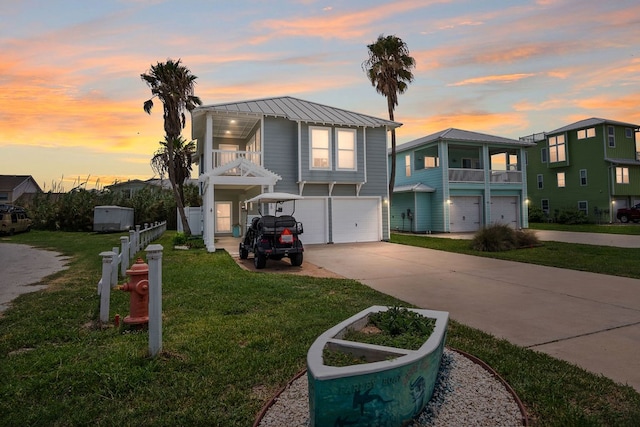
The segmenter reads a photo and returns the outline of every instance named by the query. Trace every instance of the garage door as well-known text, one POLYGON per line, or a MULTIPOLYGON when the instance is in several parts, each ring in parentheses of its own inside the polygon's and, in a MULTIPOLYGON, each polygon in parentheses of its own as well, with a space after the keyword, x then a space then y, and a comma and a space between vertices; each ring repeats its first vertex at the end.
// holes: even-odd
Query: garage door
MULTIPOLYGON (((304 228, 304 232, 300 237, 303 244, 328 243, 328 226, 327 203, 327 199, 314 199, 306 198, 295 202, 295 209, 294 216, 298 222, 302 222, 304 228)), ((283 206, 283 212, 291 212, 290 206, 290 202, 283 206)))
POLYGON ((518 228, 518 205, 516 196, 498 196, 491 198, 491 224, 505 224, 513 228, 518 228))
POLYGON ((450 209, 450 232, 469 232, 478 230, 480 228, 481 222, 480 196, 456 196, 450 198, 451 202, 449 207, 450 209))
POLYGON ((376 198, 372 199, 352 198, 341 199, 335 197, 332 201, 332 235, 334 243, 361 242, 380 241, 382 238, 380 200, 376 198))

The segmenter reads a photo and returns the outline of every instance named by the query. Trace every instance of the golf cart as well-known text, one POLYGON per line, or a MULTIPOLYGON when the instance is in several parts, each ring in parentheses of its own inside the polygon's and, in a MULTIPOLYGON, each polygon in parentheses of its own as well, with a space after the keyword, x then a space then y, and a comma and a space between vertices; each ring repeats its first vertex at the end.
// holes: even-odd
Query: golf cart
POLYGON ((246 201, 246 203, 258 203, 258 211, 260 215, 251 219, 251 223, 247 225, 246 234, 239 246, 240 259, 247 259, 250 251, 254 254, 254 264, 257 269, 261 269, 265 267, 267 259, 280 260, 285 257, 289 257, 292 266, 300 266, 303 261, 303 253, 304 249, 302 243, 299 239, 299 235, 303 233, 302 223, 296 221, 293 215, 295 211, 295 200, 301 200, 302 196, 286 193, 264 193, 246 201), (275 215, 263 215, 262 204, 275 204, 275 215), (288 215, 282 214, 284 202, 293 201, 292 213, 288 215))

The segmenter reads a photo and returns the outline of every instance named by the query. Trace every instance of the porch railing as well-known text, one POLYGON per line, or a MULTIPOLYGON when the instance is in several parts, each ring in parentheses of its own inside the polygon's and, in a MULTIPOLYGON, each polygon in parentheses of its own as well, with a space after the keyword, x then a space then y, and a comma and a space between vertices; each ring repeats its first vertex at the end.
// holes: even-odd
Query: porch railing
POLYGON ((480 169, 456 168, 450 168, 448 172, 450 182, 477 182, 484 183, 484 170, 480 169))
POLYGON ((522 171, 493 171, 492 169, 490 176, 490 183, 522 183, 522 171))
MULTIPOLYGON (((484 183, 485 180, 484 175, 484 170, 480 169, 459 169, 449 168, 449 182, 484 183)), ((522 183, 522 171, 506 171, 490 170, 490 183, 522 183)))
MULTIPOLYGON (((253 163, 258 165, 262 165, 262 161, 261 152, 251 151, 239 151, 217 150, 212 150, 213 154, 213 163, 212 167, 215 169, 223 166, 240 158, 244 158, 253 163)), ((233 171, 229 171, 229 173, 233 174, 233 171)))

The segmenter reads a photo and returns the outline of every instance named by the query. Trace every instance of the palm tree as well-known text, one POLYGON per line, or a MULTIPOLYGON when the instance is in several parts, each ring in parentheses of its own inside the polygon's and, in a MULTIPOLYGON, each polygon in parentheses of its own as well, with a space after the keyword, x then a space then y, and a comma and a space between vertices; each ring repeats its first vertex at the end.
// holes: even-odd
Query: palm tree
POLYGON ((174 61, 169 58, 166 63, 158 63, 152 66, 148 72, 140 75, 142 79, 151 88, 152 98, 144 102, 144 111, 150 115, 153 104, 153 98, 157 97, 163 104, 164 108, 163 113, 165 136, 167 154, 166 158, 168 163, 167 170, 185 234, 190 235, 191 233, 184 210, 184 202, 179 193, 175 171, 174 143, 180 138, 181 132, 186 124, 185 110, 189 111, 202 104, 201 99, 194 95, 194 89, 196 76, 192 75, 189 69, 181 65, 181 60, 174 61))
MULTIPOLYGON (((180 137, 173 141, 173 148, 174 157, 173 161, 177 187, 183 204, 185 203, 184 190, 184 182, 190 177, 192 169, 192 154, 196 151, 195 141, 188 142, 184 138, 180 137)), ((170 143, 165 136, 165 140, 159 142, 161 146, 155 153, 151 161, 151 167, 162 179, 168 170, 169 162, 169 157, 168 147, 170 143)))
MULTIPOLYGON (((375 42, 367 46, 369 57, 363 64, 363 68, 376 91, 386 97, 390 121, 394 121, 394 111, 398 103, 398 95, 406 91, 409 83, 413 81, 413 74, 411 70, 415 67, 415 59, 409 55, 408 47, 402 40, 394 35, 385 36, 381 34, 375 42)), ((389 198, 392 198, 396 172, 396 140, 395 127, 391 131, 391 169, 389 181, 389 198)))

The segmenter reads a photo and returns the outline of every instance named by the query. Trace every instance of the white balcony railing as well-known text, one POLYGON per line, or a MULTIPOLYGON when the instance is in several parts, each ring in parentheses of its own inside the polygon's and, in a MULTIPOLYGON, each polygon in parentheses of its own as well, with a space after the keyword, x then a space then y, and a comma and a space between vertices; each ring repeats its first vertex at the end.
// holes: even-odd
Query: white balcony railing
POLYGON ((484 182, 484 170, 480 169, 474 169, 460 168, 458 169, 454 168, 450 168, 448 172, 450 182, 484 182))
MULTIPOLYGON (((212 159, 213 165, 211 166, 215 169, 221 167, 238 159, 239 158, 244 158, 253 163, 258 165, 262 165, 261 157, 261 153, 253 151, 239 151, 217 150, 212 150, 213 154, 212 159)), ((227 173, 234 174, 234 170, 231 170, 227 173)))
POLYGON ((496 171, 492 170, 490 176, 490 183, 522 183, 522 171, 496 171))
MULTIPOLYGON (((484 175, 484 170, 480 169, 461 169, 449 168, 449 182, 484 183, 485 180, 484 175)), ((490 183, 522 183, 522 171, 504 171, 492 170, 490 173, 490 183)))

